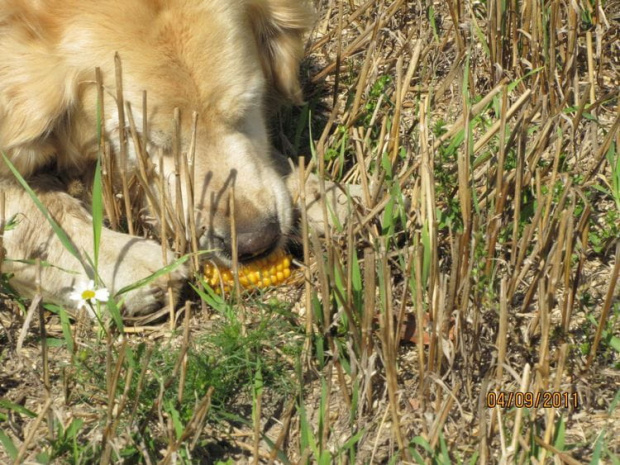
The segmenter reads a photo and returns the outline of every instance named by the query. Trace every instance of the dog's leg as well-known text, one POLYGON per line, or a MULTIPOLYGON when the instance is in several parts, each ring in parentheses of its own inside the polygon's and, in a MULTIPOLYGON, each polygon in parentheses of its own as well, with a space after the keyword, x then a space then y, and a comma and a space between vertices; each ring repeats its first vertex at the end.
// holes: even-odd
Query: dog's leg
MULTIPOLYGON (((93 261, 94 247, 92 219, 79 201, 65 193, 53 178, 42 176, 30 181, 37 195, 52 217, 63 229, 81 256, 81 261, 69 252, 58 238, 48 221, 25 191, 13 181, 0 180, 0 188, 6 195, 6 220, 9 224, 4 233, 5 260, 1 272, 11 274, 10 284, 23 296, 32 297, 40 286, 43 299, 72 309, 77 303, 69 298, 78 283, 93 279, 95 273, 87 258, 93 261), (37 258, 43 263, 41 270, 41 282, 37 283, 37 258)), ((153 241, 127 235, 103 228, 101 237, 98 268, 97 272, 112 296, 122 288, 150 275, 164 266, 161 245, 153 241)), ((124 309, 125 315, 147 314, 157 310, 166 304, 167 277, 163 276, 125 295, 124 309)), ((171 274, 172 285, 176 295, 187 275, 186 268, 181 267, 171 274)), ((173 254, 168 252, 168 263, 174 259, 173 254)))

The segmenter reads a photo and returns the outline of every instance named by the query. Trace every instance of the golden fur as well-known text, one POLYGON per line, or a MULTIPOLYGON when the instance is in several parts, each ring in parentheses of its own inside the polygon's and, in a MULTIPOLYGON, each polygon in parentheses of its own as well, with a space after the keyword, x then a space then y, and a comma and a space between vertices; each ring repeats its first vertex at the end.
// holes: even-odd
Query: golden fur
MULTIPOLYGON (((163 151, 165 180, 174 176, 172 112, 178 107, 181 117, 182 151, 188 149, 193 111, 199 114, 195 170, 195 216, 200 233, 199 244, 203 249, 219 249, 218 257, 226 262, 230 254, 230 225, 226 189, 235 181, 235 215, 239 253, 243 259, 262 254, 281 245, 292 224, 291 197, 271 152, 266 126, 266 96, 271 90, 296 103, 302 99, 297 73, 302 51, 301 38, 311 19, 305 7, 297 0, 2 0, 0 7, 0 148, 36 191, 57 222, 61 224, 80 253, 93 256, 92 220, 79 201, 64 192, 63 177, 79 177, 98 155, 95 68, 101 68, 104 86, 105 130, 113 152, 119 152, 118 131, 127 131, 127 121, 119 122, 116 101, 114 56, 117 51, 122 61, 124 98, 131 106, 137 128, 142 128, 142 94, 146 90, 148 97, 147 151, 152 156, 163 151)), ((0 160, 0 188, 7 195, 6 218, 17 217, 18 225, 4 233, 5 256, 13 260, 41 259, 57 266, 44 268, 41 285, 44 299, 71 306, 69 294, 78 282, 87 278, 80 263, 64 249, 45 219, 15 181, 7 166, 0 160)), ((113 293, 164 266, 160 244, 104 229, 101 245, 99 272, 105 284, 113 293)), ((128 295, 125 305, 127 314, 152 312, 163 304, 166 282, 162 279, 128 295)), ((10 284, 27 296, 35 291, 35 267, 23 262, 7 261, 2 270, 13 274, 10 284)), ((172 275, 177 290, 187 275, 185 268, 172 275)), ((129 143, 129 158, 132 169, 136 168, 135 154, 129 143)))

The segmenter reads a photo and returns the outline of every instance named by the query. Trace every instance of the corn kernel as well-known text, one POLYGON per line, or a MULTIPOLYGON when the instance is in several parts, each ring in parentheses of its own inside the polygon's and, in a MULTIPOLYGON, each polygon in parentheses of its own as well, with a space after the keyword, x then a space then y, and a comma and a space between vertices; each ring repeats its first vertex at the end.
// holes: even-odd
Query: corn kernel
MULTIPOLYGON (((291 275, 291 258, 284 250, 278 250, 269 256, 244 265, 239 265, 239 284, 244 288, 260 288, 279 285, 288 279, 291 275)), ((204 268, 204 273, 205 281, 219 293, 221 288, 226 292, 230 292, 234 287, 234 278, 231 269, 220 268, 211 263, 207 263, 204 268)))

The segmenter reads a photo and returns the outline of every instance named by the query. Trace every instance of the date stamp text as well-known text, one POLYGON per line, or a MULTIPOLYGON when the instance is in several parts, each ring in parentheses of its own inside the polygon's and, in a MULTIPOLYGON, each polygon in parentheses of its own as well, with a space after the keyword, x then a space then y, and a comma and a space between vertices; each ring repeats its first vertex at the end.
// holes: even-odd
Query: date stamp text
POLYGON ((490 391, 486 397, 486 404, 488 408, 493 408, 497 407, 506 408, 571 408, 577 409, 579 405, 579 400, 578 393, 574 393, 555 391, 537 392, 505 391, 490 391))

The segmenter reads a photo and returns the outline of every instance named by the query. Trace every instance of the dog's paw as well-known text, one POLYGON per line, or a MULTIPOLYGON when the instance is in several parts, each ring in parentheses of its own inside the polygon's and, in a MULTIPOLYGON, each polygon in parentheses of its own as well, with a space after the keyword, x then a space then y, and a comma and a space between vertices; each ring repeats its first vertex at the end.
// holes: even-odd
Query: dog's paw
POLYGON ((153 241, 122 235, 124 242, 121 247, 115 250, 108 247, 100 259, 99 274, 102 280, 111 291, 113 296, 124 289, 131 289, 115 297, 121 302, 124 316, 135 316, 153 313, 170 303, 169 291, 172 292, 173 304, 176 304, 180 290, 186 282, 188 275, 188 270, 185 264, 178 265, 168 273, 153 277, 158 272, 175 261, 174 254, 168 250, 165 264, 161 245, 153 241))
MULTIPOLYGON (((310 173, 305 184, 306 210, 309 225, 320 235, 324 235, 327 228, 336 228, 341 226, 351 215, 356 202, 361 202, 363 192, 360 185, 351 184, 341 185, 325 180, 325 195, 321 194, 320 181, 317 175, 310 173), (327 225, 324 220, 324 207, 327 212, 327 225)), ((297 208, 302 208, 301 201, 301 191, 299 183, 299 172, 295 169, 287 179, 287 187, 291 196, 297 203, 297 208)))

